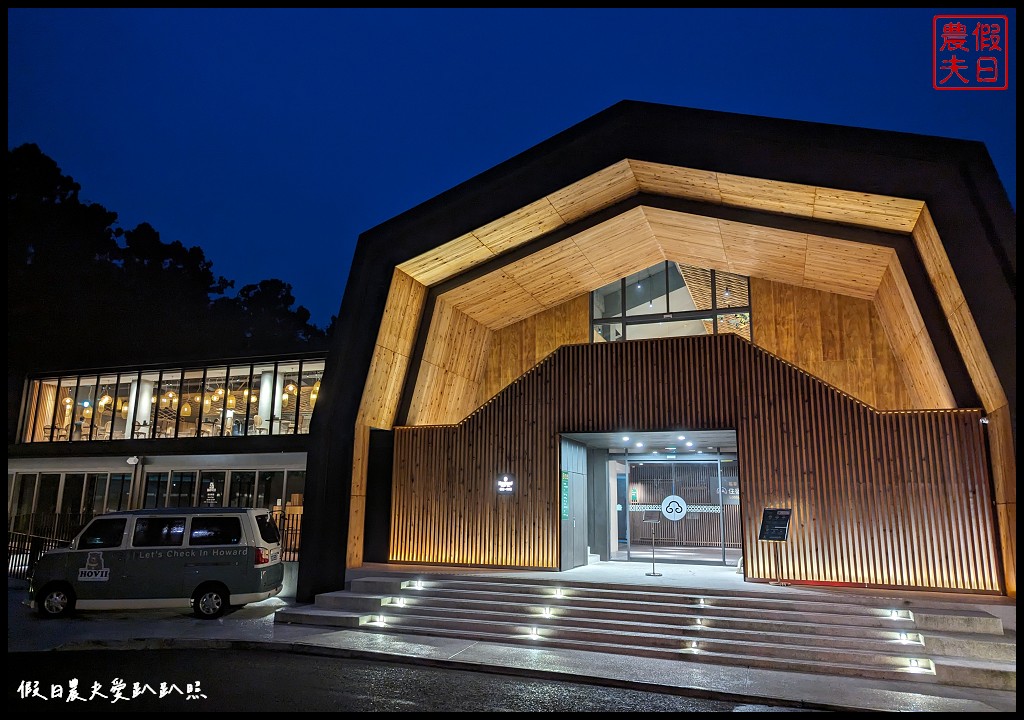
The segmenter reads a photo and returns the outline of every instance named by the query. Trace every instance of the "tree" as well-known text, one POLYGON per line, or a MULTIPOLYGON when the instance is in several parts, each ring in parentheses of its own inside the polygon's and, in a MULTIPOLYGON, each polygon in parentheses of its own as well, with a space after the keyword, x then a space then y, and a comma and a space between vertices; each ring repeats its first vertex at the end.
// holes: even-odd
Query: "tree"
POLYGON ((13 435, 21 384, 25 374, 162 362, 193 362, 258 354, 277 354, 326 349, 326 332, 309 322, 309 310, 296 304, 291 285, 275 278, 244 287, 234 296, 227 295, 235 283, 216 274, 201 248, 163 240, 148 222, 126 231, 117 224, 117 214, 99 205, 80 202, 80 186, 33 143, 7 151, 8 324, 9 440, 13 435))

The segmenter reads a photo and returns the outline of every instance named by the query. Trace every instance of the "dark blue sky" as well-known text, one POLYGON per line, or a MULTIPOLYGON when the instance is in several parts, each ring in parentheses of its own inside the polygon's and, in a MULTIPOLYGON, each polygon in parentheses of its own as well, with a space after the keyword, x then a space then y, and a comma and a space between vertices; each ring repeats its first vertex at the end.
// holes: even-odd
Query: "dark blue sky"
POLYGON ((293 284, 296 297, 322 326, 338 311, 357 235, 624 99, 984 141, 1015 207, 1016 201, 1016 29, 1014 9, 963 10, 967 13, 1009 15, 1009 90, 949 93, 932 88, 932 18, 956 9, 852 10, 282 10, 210 10, 8 9, 8 147, 34 142, 82 185, 82 197, 118 213, 122 228, 149 221, 165 239, 202 246, 217 273, 236 280, 236 287, 275 276, 293 284))

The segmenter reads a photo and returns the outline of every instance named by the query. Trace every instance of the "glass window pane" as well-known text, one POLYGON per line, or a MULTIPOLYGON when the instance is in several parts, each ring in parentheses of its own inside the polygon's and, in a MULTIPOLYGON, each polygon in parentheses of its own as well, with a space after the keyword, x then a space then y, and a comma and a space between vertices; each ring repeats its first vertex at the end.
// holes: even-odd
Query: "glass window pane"
POLYGON ((107 440, 111 439, 112 428, 116 414, 116 406, 115 395, 117 391, 117 375, 101 375, 95 401, 94 414, 92 420, 92 440, 107 440))
POLYGON ((242 535, 241 524, 239 517, 192 517, 189 539, 189 544, 195 546, 224 545, 240 545, 242 535))
POLYGON ((168 473, 158 473, 152 472, 146 474, 146 486, 144 503, 143 508, 153 508, 164 507, 166 496, 166 486, 168 477, 168 473))
POLYGON ((106 502, 106 512, 128 509, 130 496, 132 475, 129 473, 112 473, 109 478, 109 483, 106 502))
POLYGON ((295 434, 298 403, 300 392, 299 362, 278 362, 278 382, 282 387, 278 403, 279 411, 279 418, 272 423, 270 434, 295 434))
POLYGON ((711 279, 711 270, 680 264, 675 264, 686 286, 675 293, 673 299, 678 299, 681 306, 672 305, 672 312, 682 312, 696 310, 710 310, 712 306, 711 279))
POLYGON ((81 377, 75 396, 73 415, 72 440, 90 440, 93 429, 96 410, 96 387, 97 377, 81 377))
POLYGON ((159 373, 155 372, 142 373, 141 380, 133 380, 129 400, 129 409, 126 415, 126 427, 132 428, 132 436, 136 438, 146 438, 153 437, 157 426, 158 413, 159 373))
POLYGON ((87 509, 94 514, 99 514, 105 512, 105 507, 107 488, 107 473, 88 473, 86 481, 85 497, 84 501, 87 505, 87 509))
POLYGON ((54 434, 54 410, 57 403, 57 379, 44 379, 33 381, 29 411, 26 415, 28 419, 25 434, 26 441, 33 442, 49 442, 54 434))
POLYGON ((202 412, 204 396, 209 403, 209 398, 205 396, 202 381, 203 371, 199 370, 188 370, 183 373, 181 385, 181 395, 177 410, 178 420, 177 437, 197 437, 202 412))
POLYGON ((297 432, 301 434, 308 434, 312 413, 321 389, 321 381, 324 369, 324 360, 318 360, 314 361, 308 360, 303 363, 302 369, 301 392, 299 403, 298 425, 297 432))
POLYGON ((632 274, 626 278, 626 316, 648 315, 667 312, 665 263, 660 263, 638 273, 632 274))
POLYGON ((627 333, 629 340, 656 338, 705 335, 713 333, 713 323, 711 319, 703 320, 668 321, 651 323, 633 324, 628 326, 627 333))
POLYGON ((136 547, 179 546, 183 544, 185 521, 185 517, 155 517, 147 518, 143 517, 136 520, 131 544, 136 547))
POLYGON ((226 472, 222 471, 203 471, 200 476, 198 502, 199 506, 208 507, 222 507, 224 499, 224 491, 226 472))
POLYGON ((189 471, 176 471, 171 474, 171 480, 170 489, 168 494, 167 507, 190 507, 194 505, 195 487, 196 473, 189 471))
POLYGON ((254 507, 264 507, 279 511, 283 510, 284 494, 284 471, 261 471, 259 475, 259 484, 257 494, 254 500, 254 507))
POLYGON ((225 417, 222 433, 225 435, 242 436, 248 423, 247 411, 249 407, 250 385, 250 365, 239 366, 228 369, 228 383, 224 401, 225 417))
POLYGON ((31 522, 31 516, 35 495, 37 479, 36 474, 16 474, 17 496, 14 510, 15 518, 11 526, 15 531, 22 532, 27 531, 31 522))
POLYGON ((593 292, 592 297, 593 315, 594 319, 599 319, 617 317, 621 317, 622 313, 622 304, 621 281, 617 280, 593 292))
POLYGON ((96 549, 120 546, 127 523, 127 518, 101 518, 92 521, 80 537, 78 545, 78 549, 96 549))
POLYGON ((723 334, 728 333, 732 333, 740 335, 749 340, 751 339, 750 326, 750 314, 746 312, 740 313, 723 314, 718 316, 718 333, 723 334))
POLYGON ((623 340, 624 338, 622 323, 599 323, 594 325, 593 334, 593 342, 613 342, 623 340))
POLYGON ((130 437, 131 433, 126 433, 129 415, 133 413, 129 401, 134 397, 133 388, 137 388, 137 373, 125 373, 120 375, 113 393, 114 399, 111 422, 111 439, 118 440, 130 437))
POLYGON ((253 500, 256 478, 256 471, 234 471, 231 473, 230 488, 230 497, 229 506, 234 507, 255 507, 258 505, 253 505, 253 500))
POLYGON ((303 502, 305 478, 306 474, 305 471, 293 470, 287 472, 287 482, 285 491, 287 492, 286 506, 290 508, 298 508, 300 512, 303 502))
POLYGON ((283 378, 279 375, 275 376, 275 369, 274 364, 256 364, 253 374, 253 387, 249 397, 250 409, 250 422, 247 431, 247 435, 267 435, 270 431, 272 421, 279 417, 281 406, 281 395, 283 391, 283 378))
POLYGON ((715 276, 717 308, 747 307, 750 303, 749 296, 749 282, 747 277, 726 272, 716 271, 715 276))
POLYGON ((77 377, 65 377, 60 379, 58 391, 58 403, 54 420, 52 437, 54 441, 70 440, 72 425, 75 415, 75 396, 77 384, 77 377))
POLYGON ((227 388, 226 377, 227 367, 216 367, 207 369, 207 374, 205 390, 202 400, 202 411, 201 424, 199 430, 200 436, 211 437, 221 435, 224 421, 227 388))
POLYGON ((161 379, 154 403, 154 437, 163 438, 169 438, 174 437, 178 412, 180 401, 181 371, 165 371, 161 379))
POLYGON ((60 474, 48 473, 39 475, 39 489, 35 506, 35 512, 38 514, 55 514, 58 510, 57 504, 61 478, 60 474))
POLYGON ((64 478, 64 484, 61 499, 60 513, 64 514, 77 514, 81 511, 83 502, 83 491, 85 484, 85 475, 80 473, 75 474, 66 474, 64 478))

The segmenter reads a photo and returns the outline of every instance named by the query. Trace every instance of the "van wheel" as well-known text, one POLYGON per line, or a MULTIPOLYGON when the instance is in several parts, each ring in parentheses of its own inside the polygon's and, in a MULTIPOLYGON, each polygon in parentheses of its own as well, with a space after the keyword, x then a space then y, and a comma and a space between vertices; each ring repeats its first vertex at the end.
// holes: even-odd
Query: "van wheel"
POLYGON ((45 586, 37 595, 37 613, 44 618, 53 618, 66 617, 74 611, 76 599, 73 591, 69 585, 62 583, 55 583, 45 586))
POLYGON ((229 593, 223 585, 215 584, 207 584, 199 587, 192 596, 192 606, 195 616, 202 619, 214 619, 220 617, 228 607, 229 593))

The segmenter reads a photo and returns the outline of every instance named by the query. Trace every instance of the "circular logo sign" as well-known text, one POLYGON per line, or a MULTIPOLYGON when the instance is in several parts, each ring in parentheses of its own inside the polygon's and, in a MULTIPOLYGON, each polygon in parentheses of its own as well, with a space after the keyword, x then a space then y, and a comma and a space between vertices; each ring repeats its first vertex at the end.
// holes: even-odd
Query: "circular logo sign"
POLYGON ((677 521, 681 519, 686 515, 687 507, 685 500, 679 496, 675 495, 670 495, 663 500, 661 506, 662 513, 669 521, 677 521))

